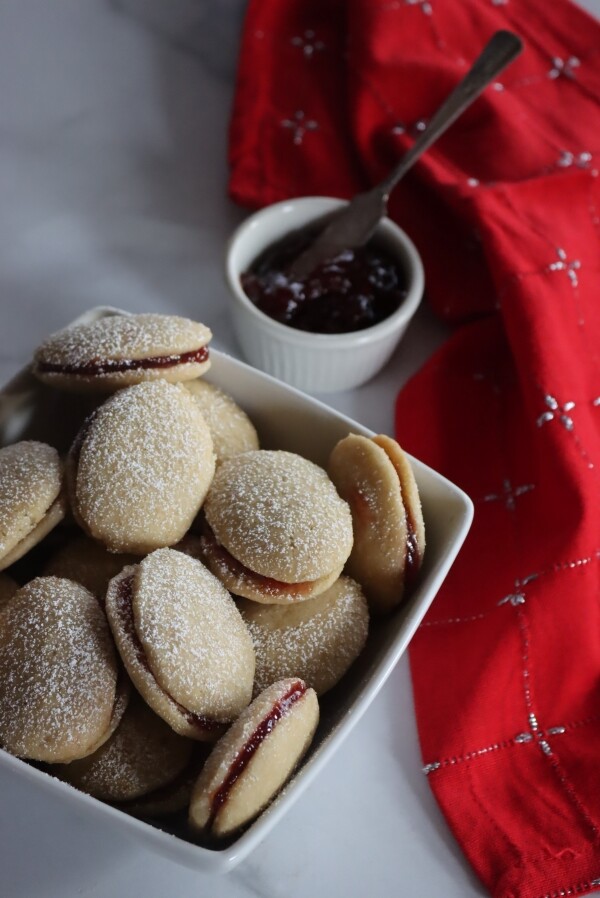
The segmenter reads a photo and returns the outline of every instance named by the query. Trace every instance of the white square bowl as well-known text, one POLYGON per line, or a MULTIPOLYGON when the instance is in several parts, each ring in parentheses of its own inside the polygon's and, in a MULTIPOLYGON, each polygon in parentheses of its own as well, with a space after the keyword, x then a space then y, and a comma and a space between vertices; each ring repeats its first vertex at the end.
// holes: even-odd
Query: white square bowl
MULTIPOLYGON (((235 840, 217 849, 195 843, 183 824, 151 824, 130 816, 80 792, 40 770, 0 750, 0 767, 34 784, 51 800, 63 803, 76 814, 108 818, 127 835, 156 853, 192 869, 214 873, 227 872, 246 857, 261 841, 326 764, 372 702, 400 658, 439 589, 466 536, 473 517, 473 504, 464 492, 430 468, 411 457, 420 492, 426 526, 427 548, 418 584, 401 608, 381 621, 373 621, 367 647, 338 686, 321 698, 321 720, 312 747, 290 782, 260 817, 235 840)), ((232 395, 250 416, 258 430, 262 447, 293 450, 324 466, 334 444, 350 432, 372 436, 373 432, 324 404, 221 352, 211 350, 212 366, 206 377, 232 395)), ((37 382, 26 368, 0 392, 0 446, 25 438, 42 439, 66 451, 91 403, 88 399, 58 392, 37 382)), ((77 323, 115 314, 127 314, 115 309, 101 307, 88 311, 77 323)))

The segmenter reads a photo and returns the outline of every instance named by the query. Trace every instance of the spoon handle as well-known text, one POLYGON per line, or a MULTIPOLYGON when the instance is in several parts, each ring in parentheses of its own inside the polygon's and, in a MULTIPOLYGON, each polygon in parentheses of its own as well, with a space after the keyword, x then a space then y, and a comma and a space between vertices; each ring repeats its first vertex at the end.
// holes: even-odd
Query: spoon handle
POLYGON ((393 188, 418 159, 471 104, 500 72, 519 55, 523 47, 521 39, 510 31, 502 30, 495 33, 465 76, 458 84, 429 121, 425 129, 398 165, 379 186, 382 191, 387 197, 393 188))
POLYGON ((520 53, 523 47, 521 39, 511 32, 503 30, 495 33, 467 73, 432 117, 425 129, 400 162, 382 182, 367 191, 357 194, 348 205, 334 215, 315 240, 290 266, 289 275, 295 279, 305 278, 323 261, 336 255, 343 250, 362 245, 372 236, 379 221, 386 214, 388 197, 392 189, 417 160, 446 130, 479 95, 490 82, 520 53))

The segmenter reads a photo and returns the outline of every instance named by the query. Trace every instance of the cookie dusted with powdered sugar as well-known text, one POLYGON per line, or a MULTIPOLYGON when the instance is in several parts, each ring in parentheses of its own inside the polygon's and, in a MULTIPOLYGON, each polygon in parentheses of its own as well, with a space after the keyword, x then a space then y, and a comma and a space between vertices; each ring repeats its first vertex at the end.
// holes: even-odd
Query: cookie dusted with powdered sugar
POLYGON ((0 615, 0 742, 7 751, 20 757, 53 763, 66 763, 92 753, 114 732, 127 703, 126 691, 119 682, 117 657, 106 619, 96 598, 81 586, 65 579, 40 576, 16 592, 0 615))
POLYGON ((247 628, 231 596, 218 580, 196 559, 172 549, 161 549, 148 556, 137 565, 128 567, 110 582, 106 599, 106 611, 119 653, 134 684, 147 703, 179 734, 201 741, 214 741, 251 701, 255 664, 253 644, 247 628))
POLYGON ((85 536, 79 536, 64 545, 53 554, 43 569, 43 575, 67 578, 80 584, 100 598, 104 598, 109 581, 126 566, 139 561, 138 557, 131 554, 117 554, 109 552, 102 544, 85 536))
POLYGON ((413 584, 420 568, 425 548, 425 530, 418 489, 410 462, 397 442, 389 437, 381 435, 372 438, 351 434, 335 445, 329 460, 328 471, 339 492, 348 502, 352 511, 354 534, 354 544, 346 570, 363 587, 372 611, 385 612, 396 607, 413 584))
POLYGON ((352 546, 352 522, 348 505, 340 496, 324 470, 301 456, 285 451, 258 450, 244 453, 222 463, 218 469, 204 504, 205 524, 202 539, 205 562, 231 592, 258 602, 281 604, 309 599, 324 591, 339 577, 352 546))
POLYGON ((325 592, 307 601, 290 605, 268 605, 240 599, 238 605, 252 637, 256 656, 256 667, 254 689, 255 695, 279 679, 296 676, 305 681, 320 696, 337 684, 363 649, 368 635, 369 617, 366 599, 359 585, 349 577, 342 576, 325 592))
POLYGON ((249 418, 232 397, 212 384, 201 378, 184 384, 198 404, 211 432, 217 463, 244 452, 259 449, 259 441, 256 429, 249 418))
POLYGON ((118 727, 110 738, 92 754, 82 759, 54 768, 53 772, 62 779, 79 789, 101 800, 112 802, 127 803, 151 795, 176 782, 190 764, 194 743, 175 733, 162 719, 155 715, 139 696, 134 694, 118 727))
POLYGON ((189 813, 189 821, 193 829, 217 837, 228 836, 254 819, 271 801, 287 781, 310 745, 319 720, 319 708, 316 694, 301 679, 294 678, 279 681, 263 691, 241 715, 213 749, 193 789, 189 813))
POLYGON ((38 543, 65 517, 66 505, 62 492, 63 474, 62 465, 57 451, 47 444, 34 441, 22 441, 0 449, 0 570, 5 569, 19 559, 38 543))
POLYGON ((88 418, 73 445, 67 463, 67 481, 74 516, 88 535, 103 542, 111 552, 141 555, 178 542, 188 530, 203 501, 213 476, 215 462, 210 432, 194 400, 182 386, 159 381, 134 386, 117 392, 88 418))
POLYGON ((34 353, 33 372, 43 382, 62 389, 80 392, 108 392, 142 382, 161 379, 174 383, 194 379, 205 373, 210 366, 208 344, 212 336, 210 329, 203 324, 178 316, 154 314, 106 316, 92 323, 71 326, 48 337, 34 353))

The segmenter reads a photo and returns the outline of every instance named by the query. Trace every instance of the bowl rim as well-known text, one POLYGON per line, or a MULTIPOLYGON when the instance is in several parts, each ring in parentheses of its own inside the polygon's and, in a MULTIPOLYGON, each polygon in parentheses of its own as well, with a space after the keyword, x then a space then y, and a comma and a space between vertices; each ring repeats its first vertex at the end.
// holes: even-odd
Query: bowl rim
POLYGON ((362 330, 338 334, 325 334, 299 330, 277 321, 260 310, 249 298, 241 286, 239 268, 236 262, 236 254, 250 235, 267 222, 282 215, 289 215, 287 221, 290 226, 280 236, 294 229, 295 211, 314 209, 314 216, 303 218, 299 227, 322 214, 348 204, 348 200, 325 196, 306 196, 279 201, 257 210, 240 223, 228 240, 225 258, 225 276, 233 299, 260 327, 282 342, 315 348, 330 349, 350 349, 388 339, 395 332, 408 324, 420 305, 423 296, 425 281, 423 263, 415 244, 401 227, 388 217, 384 217, 378 226, 378 231, 395 240, 400 252, 409 283, 406 296, 396 311, 382 321, 362 330))

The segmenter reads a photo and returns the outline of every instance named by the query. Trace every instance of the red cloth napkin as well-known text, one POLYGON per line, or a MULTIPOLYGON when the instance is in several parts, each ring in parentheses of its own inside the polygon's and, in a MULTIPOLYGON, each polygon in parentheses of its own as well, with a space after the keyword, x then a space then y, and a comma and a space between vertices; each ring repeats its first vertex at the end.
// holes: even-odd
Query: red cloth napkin
POLYGON ((247 14, 231 130, 231 196, 252 207, 303 193, 346 196, 380 178, 407 147, 495 30, 508 27, 524 37, 526 51, 425 157, 395 192, 390 212, 417 242, 425 263, 429 302, 457 328, 448 342, 398 396, 396 409, 397 437, 405 448, 464 487, 476 504, 475 522, 467 543, 411 647, 415 702, 426 775, 446 818, 476 872, 494 895, 510 898, 554 898, 585 893, 600 885, 600 288, 599 267, 600 177, 600 27, 579 9, 561 0, 253 0, 247 14))

